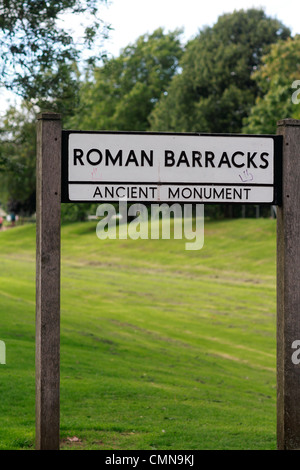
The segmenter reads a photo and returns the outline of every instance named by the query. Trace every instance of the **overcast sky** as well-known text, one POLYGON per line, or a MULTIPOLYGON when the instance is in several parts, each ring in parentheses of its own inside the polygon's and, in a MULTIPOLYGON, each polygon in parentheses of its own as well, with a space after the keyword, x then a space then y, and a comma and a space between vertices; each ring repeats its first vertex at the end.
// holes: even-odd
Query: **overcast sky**
POLYGON ((179 28, 184 28, 185 33, 183 37, 184 40, 191 39, 206 25, 211 26, 215 23, 220 15, 242 9, 263 7, 267 15, 278 19, 291 29, 293 35, 300 32, 300 23, 299 19, 300 7, 297 0, 212 0, 205 1, 195 0, 109 0, 110 4, 108 7, 103 7, 102 17, 115 29, 110 33, 110 38, 105 44, 108 52, 115 56, 119 55, 121 49, 136 40, 140 35, 153 32, 157 27, 165 27, 165 32, 179 28))

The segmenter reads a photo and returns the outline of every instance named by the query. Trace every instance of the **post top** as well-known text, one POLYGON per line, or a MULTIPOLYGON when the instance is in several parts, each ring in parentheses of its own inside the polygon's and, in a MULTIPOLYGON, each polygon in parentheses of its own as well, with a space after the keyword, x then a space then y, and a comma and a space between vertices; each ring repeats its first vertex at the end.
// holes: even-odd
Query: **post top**
POLYGON ((277 124, 278 127, 283 126, 283 127, 292 126, 300 126, 300 120, 290 118, 286 118, 278 121, 277 124))
POLYGON ((37 115, 37 120, 60 120, 61 118, 61 114, 57 113, 49 112, 42 112, 37 115))

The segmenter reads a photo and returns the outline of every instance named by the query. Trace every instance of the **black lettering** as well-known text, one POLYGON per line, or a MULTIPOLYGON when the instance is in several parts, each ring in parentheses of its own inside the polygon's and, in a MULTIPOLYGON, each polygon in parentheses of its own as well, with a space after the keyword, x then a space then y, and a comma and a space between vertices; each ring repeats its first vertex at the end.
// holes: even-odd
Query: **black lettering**
POLYGON ((243 188, 238 190, 239 189, 233 188, 233 199, 236 199, 237 196, 239 199, 242 199, 242 194, 243 188))
POLYGON ((247 168, 250 168, 252 163, 254 168, 257 168, 257 166, 254 161, 253 161, 255 157, 257 154, 257 152, 254 152, 251 156, 251 154, 249 151, 247 154, 247 168))
POLYGON ((117 187, 116 190, 116 196, 119 198, 124 198, 125 194, 125 187, 120 186, 122 187, 117 187), (119 193, 119 190, 122 189, 124 190, 124 192, 121 196, 119 193))
POLYGON ((202 167, 200 160, 202 157, 202 156, 201 152, 197 151, 192 151, 192 165, 193 167, 197 166, 195 165, 196 161, 198 165, 200 167, 202 167))
POLYGON ((136 198, 137 196, 137 188, 138 187, 135 186, 131 187, 131 196, 132 198, 136 198))
POLYGON ((78 165, 77 164, 77 160, 79 161, 81 165, 85 165, 84 164, 82 160, 83 154, 83 150, 81 149, 74 149, 74 154, 73 152, 74 158, 74 166, 78 165))
POLYGON ((232 156, 231 160, 233 165, 234 166, 238 168, 244 167, 245 163, 239 163, 241 164, 236 163, 235 159, 237 155, 244 156, 244 153, 239 151, 238 151, 236 152, 232 155, 232 156))
POLYGON ((231 167, 230 162, 228 156, 226 152, 223 152, 222 156, 219 163, 218 168, 219 168, 224 164, 226 164, 230 169, 231 167))
POLYGON ((264 165, 259 165, 260 168, 265 169, 269 166, 269 162, 268 161, 264 156, 268 156, 270 155, 266 152, 263 152, 260 156, 261 159, 264 163, 264 165))
POLYGON ((144 187, 139 187, 139 197, 143 197, 142 196, 146 199, 148 199, 148 187, 142 188, 144 187))
POLYGON ((231 192, 232 194, 232 188, 226 188, 226 199, 232 199, 231 194, 232 196, 231 192))
POLYGON ((109 166, 109 160, 114 165, 116 165, 118 161, 118 166, 122 166, 122 149, 121 151, 120 149, 115 157, 113 157, 109 149, 106 149, 105 160, 106 167, 107 166, 109 166))
POLYGON ((105 187, 105 196, 107 199, 108 194, 113 200, 114 196, 114 189, 112 186, 110 190, 106 185, 105 187))
POLYGON ((102 197, 102 195, 99 187, 97 186, 93 196, 94 199, 96 196, 100 196, 101 199, 102 197))
POLYGON ((192 194, 192 190, 189 188, 183 188, 182 193, 181 191, 182 196, 184 199, 188 199, 190 198, 192 194), (187 194, 185 197, 185 192, 187 192, 187 194))
POLYGON ((244 188, 244 190, 246 193, 246 200, 248 200, 248 194, 251 190, 251 188, 244 188))
POLYGON ((149 187, 149 190, 152 191, 152 198, 156 197, 155 196, 155 192, 157 189, 157 187, 149 187))
POLYGON ((208 167, 208 164, 209 162, 212 167, 216 167, 215 166, 213 161, 215 157, 214 153, 210 151, 206 151, 205 154, 205 167, 208 167))
POLYGON ((174 166, 175 162, 174 156, 174 152, 169 150, 166 150, 165 153, 165 166, 168 167, 174 166), (170 162, 172 163, 169 163, 170 162))
POLYGON ((102 154, 100 150, 98 149, 93 149, 89 150, 86 157, 89 164, 95 166, 100 164, 102 160, 102 154), (92 153, 98 154, 98 160, 96 161, 92 161, 90 158, 90 157, 92 153))
POLYGON ((195 188, 194 189, 194 198, 195 200, 196 196, 200 199, 202 199, 202 188, 199 189, 195 188))
POLYGON ((185 163, 189 168, 190 165, 186 154, 185 151, 182 151, 179 158, 176 166, 178 167, 181 163, 185 163))
POLYGON ((212 188, 204 188, 204 198, 206 199, 210 199, 212 195, 212 188), (207 192, 207 191, 209 191, 208 195, 207 192))
POLYGON ((217 188, 214 188, 214 196, 212 197, 219 199, 224 198, 224 188, 221 189, 219 193, 217 190, 217 188))
POLYGON ((143 149, 141 152, 141 166, 145 166, 144 163, 146 160, 148 164, 148 165, 152 167, 153 165, 153 150, 150 150, 150 156, 148 156, 146 152, 143 149))
POLYGON ((127 160, 125 164, 126 167, 127 165, 128 167, 129 163, 133 163, 137 166, 139 166, 137 159, 135 155, 134 150, 130 150, 129 154, 127 158, 127 160))
POLYGON ((169 198, 177 198, 175 197, 179 198, 179 188, 176 189, 175 193, 173 193, 171 188, 169 186, 169 195, 168 193, 169 198))

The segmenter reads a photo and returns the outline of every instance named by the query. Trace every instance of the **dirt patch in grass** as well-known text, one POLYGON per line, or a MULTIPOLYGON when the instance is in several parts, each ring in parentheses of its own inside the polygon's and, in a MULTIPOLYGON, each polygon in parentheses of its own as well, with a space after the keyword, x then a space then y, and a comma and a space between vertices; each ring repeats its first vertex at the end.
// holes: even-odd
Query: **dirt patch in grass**
POLYGON ((63 448, 69 448, 67 449, 74 448, 79 449, 84 448, 84 441, 76 436, 71 436, 73 437, 68 437, 60 441, 60 447, 63 448))

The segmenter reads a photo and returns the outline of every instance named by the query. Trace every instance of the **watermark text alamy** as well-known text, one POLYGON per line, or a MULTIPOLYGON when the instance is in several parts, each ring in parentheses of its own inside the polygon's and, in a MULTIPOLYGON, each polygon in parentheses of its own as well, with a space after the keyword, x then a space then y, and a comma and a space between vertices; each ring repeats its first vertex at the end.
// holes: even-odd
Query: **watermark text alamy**
POLYGON ((195 204, 193 209, 193 204, 183 204, 175 203, 171 205, 165 203, 157 204, 152 204, 149 208, 145 205, 141 203, 128 204, 127 200, 120 200, 119 205, 119 209, 117 212, 115 205, 108 203, 100 204, 97 209, 96 216, 102 219, 97 223, 96 233, 98 238, 102 240, 107 239, 153 239, 183 239, 188 240, 185 244, 185 250, 201 250, 204 244, 204 204, 195 204), (118 218, 121 223, 117 224, 118 218))

